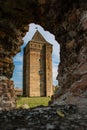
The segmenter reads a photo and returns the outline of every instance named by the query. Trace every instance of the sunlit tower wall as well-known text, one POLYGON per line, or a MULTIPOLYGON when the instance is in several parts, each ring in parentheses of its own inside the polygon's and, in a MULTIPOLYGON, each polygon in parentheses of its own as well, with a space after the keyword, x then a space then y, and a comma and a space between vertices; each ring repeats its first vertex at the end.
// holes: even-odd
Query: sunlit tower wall
POLYGON ((52 91, 52 45, 45 40, 43 36, 38 32, 40 31, 36 31, 36 32, 33 37, 31 41, 28 43, 24 49, 23 64, 23 95, 29 97, 38 97, 36 96, 40 97, 51 96, 53 92, 52 91))

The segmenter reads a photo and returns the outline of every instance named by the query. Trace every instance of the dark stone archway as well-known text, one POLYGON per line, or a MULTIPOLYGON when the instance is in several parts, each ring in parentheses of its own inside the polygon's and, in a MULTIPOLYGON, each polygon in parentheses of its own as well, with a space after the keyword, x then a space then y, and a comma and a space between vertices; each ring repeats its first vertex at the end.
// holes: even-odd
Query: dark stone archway
MULTIPOLYGON (((64 0, 14 0, 0 0, 0 97, 1 95, 1 98, 4 93, 4 97, 9 101, 13 98, 14 100, 13 83, 9 80, 12 76, 14 67, 13 61, 13 57, 20 51, 20 47, 23 43, 22 39, 25 35, 28 30, 28 24, 32 22, 37 23, 41 25, 46 29, 53 33, 56 37, 56 40, 58 40, 60 44, 60 48, 61 50, 60 55, 60 59, 61 61, 59 67, 59 74, 58 78, 60 87, 61 85, 61 90, 54 96, 54 100, 55 99, 61 95, 65 95, 60 97, 60 99, 65 101, 62 103, 77 103, 78 101, 78 97, 81 97, 81 99, 86 98, 87 94, 87 62, 87 11, 86 13, 87 8, 87 4, 86 0, 67 0, 67 2, 64 0)), ((15 106, 12 100, 11 102, 11 107, 15 106)), ((3 106, 2 102, 1 102, 1 106, 3 106)))

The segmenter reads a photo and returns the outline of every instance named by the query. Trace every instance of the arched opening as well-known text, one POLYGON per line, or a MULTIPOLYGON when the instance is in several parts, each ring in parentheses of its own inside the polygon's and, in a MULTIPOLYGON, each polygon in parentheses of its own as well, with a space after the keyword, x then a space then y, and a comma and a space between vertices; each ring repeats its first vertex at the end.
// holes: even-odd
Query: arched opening
POLYGON ((23 49, 32 38, 36 31, 37 30, 39 31, 46 40, 48 42, 52 44, 53 45, 52 60, 52 80, 53 80, 52 82, 53 86, 57 86, 58 84, 58 80, 56 80, 56 78, 58 74, 58 65, 60 61, 60 47, 58 43, 55 39, 55 36, 49 32, 44 30, 40 25, 37 25, 33 23, 32 22, 29 26, 29 31, 28 31, 23 39, 24 41, 24 43, 21 47, 21 52, 19 53, 14 57, 14 61, 15 67, 12 79, 14 80, 15 88, 19 88, 22 89, 23 87, 23 49))
MULTIPOLYGON (((8 0, 9 1, 0 0, 0 58, 0 67, 1 65, 0 72, 0 92, 1 96, 0 98, 0 119, 1 123, 0 128, 2 129, 26 129, 39 130, 45 129, 49 130, 60 129, 60 130, 67 129, 87 129, 87 71, 87 10, 87 0, 68 0, 67 2, 64 0, 30 0, 14 0, 16 1, 8 0), (14 68, 12 56, 16 55, 19 50, 22 43, 22 38, 27 31, 26 26, 33 21, 42 25, 56 36, 60 43, 61 53, 61 62, 59 68, 59 83, 61 87, 61 92, 53 97, 53 102, 52 107, 44 107, 46 108, 39 107, 34 109, 28 110, 24 110, 18 109, 20 110, 5 111, 1 111, 1 110, 5 109, 5 110, 17 107, 16 106, 15 101, 15 96, 13 91, 13 83, 10 79, 13 73, 13 68, 14 68)), ((22 69, 22 62, 21 64, 22 52, 14 59, 17 65, 16 71, 16 76, 18 83, 22 83, 19 78, 22 76, 20 69, 22 69)), ((54 69, 54 72, 57 73, 57 70, 54 69)), ((20 87, 23 85, 18 84, 20 87)), ((55 64, 56 67, 56 61, 55 64)))

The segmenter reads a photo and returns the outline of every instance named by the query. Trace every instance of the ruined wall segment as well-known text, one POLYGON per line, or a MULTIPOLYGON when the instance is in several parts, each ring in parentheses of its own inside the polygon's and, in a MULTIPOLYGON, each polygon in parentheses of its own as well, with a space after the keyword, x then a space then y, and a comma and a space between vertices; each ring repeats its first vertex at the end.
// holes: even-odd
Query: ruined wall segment
MULTIPOLYGON (((58 77, 59 83, 62 89, 61 90, 60 94, 64 95, 68 89, 71 95, 72 91, 74 95, 78 94, 75 97, 75 104, 78 98, 76 98, 81 96, 82 94, 80 102, 83 98, 82 97, 86 96, 87 91, 85 90, 87 89, 86 84, 87 84, 86 79, 86 73, 87 69, 85 68, 87 60, 86 62, 87 38, 87 22, 86 18, 87 10, 87 1, 85 0, 66 0, 54 0, 31 0, 33 1, 27 0, 14 0, 10 0, 6 1, 4 0, 0 0, 0 75, 1 77, 5 76, 9 79, 9 81, 12 76, 14 68, 13 59, 14 56, 20 51, 20 47, 23 43, 22 39, 25 35, 28 30, 28 24, 34 22, 34 23, 42 25, 45 29, 49 31, 55 35, 56 39, 60 44, 60 59, 61 61, 59 67, 59 75, 58 77), (3 69, 3 74, 2 72, 3 69)), ((59 95, 56 96, 59 98, 59 95)), ((4 86, 0 87, 3 88, 4 86)), ((3 92, 2 95, 3 97, 3 92)), ((72 104, 72 99, 71 102, 72 104)))
MULTIPOLYGON (((58 103, 61 104, 71 103, 81 105, 85 104, 83 103, 87 104, 86 100, 87 88, 87 49, 87 11, 87 5, 86 1, 81 2, 80 0, 80 3, 75 2, 74 5, 72 2, 72 6, 68 11, 67 9, 67 13, 65 12, 60 22, 56 26, 58 27, 59 25, 59 28, 56 33, 57 33, 58 40, 60 44, 60 62, 58 72, 58 79, 60 87, 60 91, 57 91, 56 95, 54 96, 58 103)), ((68 6, 67 8, 68 9, 68 6)))

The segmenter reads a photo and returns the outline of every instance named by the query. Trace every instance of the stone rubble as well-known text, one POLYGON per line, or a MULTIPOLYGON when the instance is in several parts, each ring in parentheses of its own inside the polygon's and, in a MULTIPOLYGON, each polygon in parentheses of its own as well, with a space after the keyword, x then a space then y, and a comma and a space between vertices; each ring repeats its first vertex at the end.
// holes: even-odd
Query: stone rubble
POLYGON ((87 110, 84 109, 84 107, 83 107, 83 111, 79 111, 81 110, 75 105, 70 104, 68 105, 54 105, 46 107, 42 106, 40 106, 30 109, 17 109, 6 111, 0 111, 0 130, 87 130, 87 110), (63 117, 61 114, 62 112, 64 115, 63 117), (60 112, 60 114, 57 113, 60 112))

